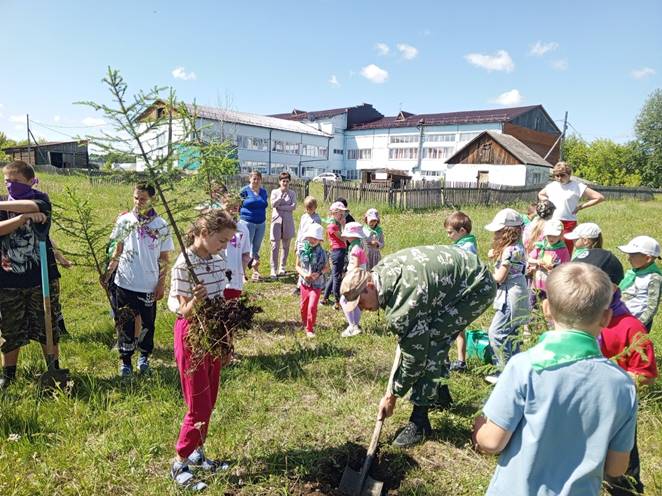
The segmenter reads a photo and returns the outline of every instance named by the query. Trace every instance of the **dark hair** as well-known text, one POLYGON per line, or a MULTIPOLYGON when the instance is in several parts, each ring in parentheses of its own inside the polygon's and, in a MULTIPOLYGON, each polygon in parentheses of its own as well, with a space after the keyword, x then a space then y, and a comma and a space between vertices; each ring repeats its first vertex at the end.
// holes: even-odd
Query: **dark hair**
POLYGON ((334 202, 338 202, 342 203, 344 207, 347 207, 348 205, 348 203, 346 199, 342 197, 339 197, 335 199, 334 202))
POLYGON ((25 179, 29 181, 35 178, 35 172, 33 167, 27 163, 21 160, 17 160, 9 163, 3 167, 3 172, 14 172, 22 175, 25 179))
POLYGON ((147 192, 150 197, 154 197, 156 193, 154 186, 148 183, 144 182, 140 182, 136 184, 134 189, 137 191, 142 191, 147 192))
POLYGON ((542 200, 537 203, 536 208, 536 214, 544 220, 549 220, 552 216, 556 208, 556 206, 549 200, 542 200))
POLYGON ((203 212, 193 223, 185 235, 185 242, 186 246, 190 246, 193 244, 195 237, 200 235, 202 229, 206 229, 211 233, 219 232, 225 229, 236 229, 236 223, 230 214, 224 210, 220 209, 210 209, 203 212))
POLYGON ((472 222, 469 216, 464 213, 460 211, 456 211, 447 216, 444 221, 444 227, 451 227, 453 230, 458 231, 462 228, 468 233, 471 233, 472 229, 472 222))
POLYGON ((287 179, 291 181, 291 176, 289 172, 287 172, 283 171, 285 172, 281 172, 278 177, 279 181, 284 180, 282 179, 287 179))

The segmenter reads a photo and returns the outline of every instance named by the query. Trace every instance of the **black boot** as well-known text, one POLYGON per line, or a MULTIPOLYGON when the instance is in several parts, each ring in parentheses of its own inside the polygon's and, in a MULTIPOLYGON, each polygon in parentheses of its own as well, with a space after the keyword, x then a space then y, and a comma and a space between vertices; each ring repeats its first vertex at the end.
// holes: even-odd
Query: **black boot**
POLYGON ((5 366, 2 371, 2 375, 0 377, 0 390, 7 389, 14 380, 16 375, 16 366, 5 366))
POLYGON ((424 406, 414 405, 414 407, 408 423, 400 432, 393 443, 394 446, 402 448, 408 447, 421 442, 425 439, 426 436, 430 435, 432 431, 428 416, 428 407, 424 406))

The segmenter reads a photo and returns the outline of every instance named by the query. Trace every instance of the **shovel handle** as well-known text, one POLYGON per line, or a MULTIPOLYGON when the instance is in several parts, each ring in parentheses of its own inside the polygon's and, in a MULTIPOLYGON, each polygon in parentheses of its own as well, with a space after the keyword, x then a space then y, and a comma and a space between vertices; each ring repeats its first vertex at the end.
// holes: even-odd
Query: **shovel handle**
POLYGON ((51 301, 50 298, 50 289, 48 273, 48 267, 46 242, 40 239, 39 244, 40 262, 42 290, 44 313, 44 321, 46 337, 46 349, 50 364, 50 357, 54 356, 54 348, 52 326, 51 301))

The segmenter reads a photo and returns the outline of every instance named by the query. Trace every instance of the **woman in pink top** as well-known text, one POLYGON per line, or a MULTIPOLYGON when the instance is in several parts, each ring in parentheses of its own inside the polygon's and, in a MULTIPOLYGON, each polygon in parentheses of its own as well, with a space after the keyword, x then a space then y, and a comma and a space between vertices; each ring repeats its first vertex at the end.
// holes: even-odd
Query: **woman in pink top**
MULTIPOLYGON (((355 269, 360 268, 366 270, 368 262, 368 256, 365 241, 366 237, 362 225, 357 222, 348 222, 345 226, 340 236, 349 243, 348 252, 349 256, 347 272, 350 272, 355 269)), ((341 333, 342 337, 350 337, 359 334, 361 331, 359 324, 361 316, 361 310, 357 307, 350 311, 346 310, 347 301, 343 295, 340 301, 348 323, 348 327, 341 333)))

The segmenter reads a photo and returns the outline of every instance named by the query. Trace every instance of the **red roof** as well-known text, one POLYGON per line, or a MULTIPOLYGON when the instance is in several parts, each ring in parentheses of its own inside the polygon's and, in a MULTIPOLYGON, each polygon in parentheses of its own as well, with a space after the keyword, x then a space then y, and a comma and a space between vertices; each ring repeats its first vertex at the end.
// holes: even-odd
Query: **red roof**
POLYGON ((358 123, 350 127, 351 130, 371 129, 405 127, 416 127, 422 120, 425 125, 449 125, 497 122, 508 122, 515 118, 540 106, 540 105, 529 106, 488 110, 468 111, 444 113, 426 114, 415 114, 407 115, 405 119, 398 119, 398 116, 389 116, 372 122, 364 123, 358 123))
POLYGON ((342 114, 352 109, 359 109, 364 107, 368 107, 372 108, 372 105, 364 103, 364 104, 356 106, 322 110, 316 111, 307 111, 296 109, 289 113, 275 114, 269 115, 272 117, 290 120, 316 120, 322 118, 327 118, 342 114))

